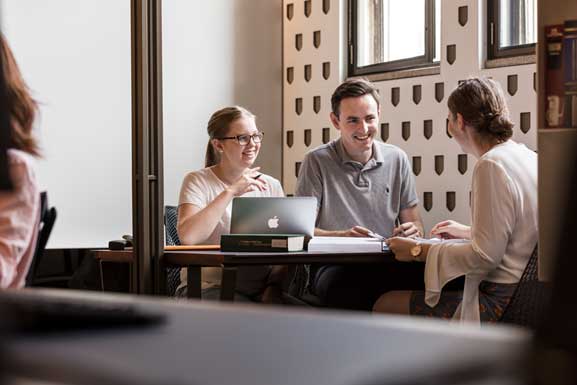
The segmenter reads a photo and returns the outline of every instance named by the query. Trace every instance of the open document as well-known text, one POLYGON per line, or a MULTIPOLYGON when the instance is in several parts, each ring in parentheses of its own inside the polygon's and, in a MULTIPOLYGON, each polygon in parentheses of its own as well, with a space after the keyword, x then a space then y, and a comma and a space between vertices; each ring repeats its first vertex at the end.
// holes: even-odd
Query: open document
POLYGON ((308 244, 308 251, 311 252, 381 252, 388 249, 387 245, 381 240, 376 238, 362 237, 337 237, 315 236, 310 241, 308 244))

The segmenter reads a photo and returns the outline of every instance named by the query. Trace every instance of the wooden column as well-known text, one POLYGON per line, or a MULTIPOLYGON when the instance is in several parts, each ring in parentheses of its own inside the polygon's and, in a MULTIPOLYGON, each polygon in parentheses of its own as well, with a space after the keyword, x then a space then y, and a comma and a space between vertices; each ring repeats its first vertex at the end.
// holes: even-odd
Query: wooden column
POLYGON ((133 201, 133 225, 135 262, 132 271, 132 292, 144 294, 155 294, 164 293, 166 284, 165 272, 162 267, 164 244, 163 221, 163 176, 162 83, 161 0, 131 0, 132 82, 132 179, 133 201))

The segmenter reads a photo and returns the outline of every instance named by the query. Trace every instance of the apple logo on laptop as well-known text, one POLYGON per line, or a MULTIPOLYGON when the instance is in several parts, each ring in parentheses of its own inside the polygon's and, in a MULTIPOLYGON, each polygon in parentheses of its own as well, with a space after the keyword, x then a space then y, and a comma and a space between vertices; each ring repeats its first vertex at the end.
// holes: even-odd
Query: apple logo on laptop
POLYGON ((274 229, 278 228, 279 224, 279 220, 277 216, 273 216, 275 217, 268 219, 268 221, 267 223, 269 228, 274 229))

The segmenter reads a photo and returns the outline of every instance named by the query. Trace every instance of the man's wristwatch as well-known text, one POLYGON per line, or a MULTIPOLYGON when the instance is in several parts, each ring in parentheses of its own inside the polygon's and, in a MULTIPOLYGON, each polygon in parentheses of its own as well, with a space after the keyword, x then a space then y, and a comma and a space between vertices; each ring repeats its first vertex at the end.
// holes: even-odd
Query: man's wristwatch
POLYGON ((420 242, 417 242, 412 248, 411 246, 410 252, 411 256, 412 256, 414 261, 420 261, 419 256, 421 255, 422 251, 422 246, 420 242))

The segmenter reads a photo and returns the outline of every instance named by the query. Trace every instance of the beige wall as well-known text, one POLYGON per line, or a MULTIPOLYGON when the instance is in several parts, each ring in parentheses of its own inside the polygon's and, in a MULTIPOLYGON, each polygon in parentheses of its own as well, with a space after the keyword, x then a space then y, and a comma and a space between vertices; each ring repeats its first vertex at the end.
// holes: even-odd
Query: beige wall
POLYGON ((177 203, 180 186, 185 173, 203 167, 205 150, 207 141, 206 124, 212 112, 224 106, 238 104, 246 107, 257 115, 257 125, 266 135, 257 164, 262 166, 263 171, 281 179, 281 117, 282 85, 281 81, 282 59, 282 27, 281 0, 214 0, 206 1, 172 0, 163 2, 163 51, 164 109, 165 203, 172 205, 177 203))

